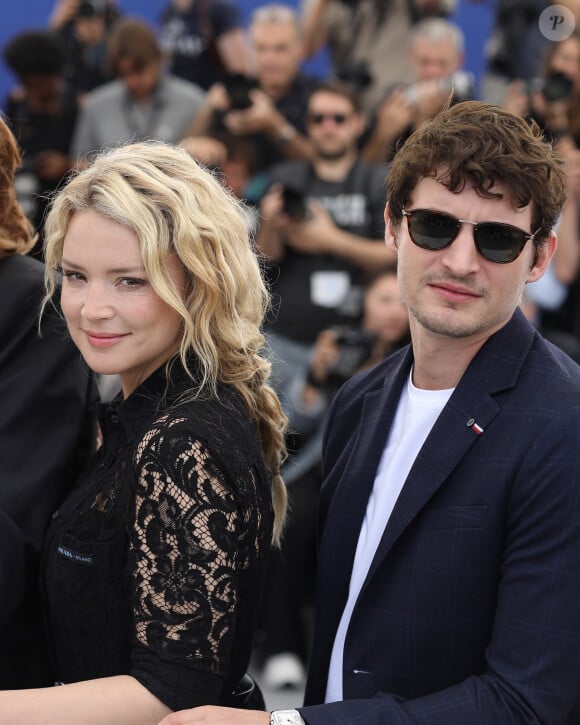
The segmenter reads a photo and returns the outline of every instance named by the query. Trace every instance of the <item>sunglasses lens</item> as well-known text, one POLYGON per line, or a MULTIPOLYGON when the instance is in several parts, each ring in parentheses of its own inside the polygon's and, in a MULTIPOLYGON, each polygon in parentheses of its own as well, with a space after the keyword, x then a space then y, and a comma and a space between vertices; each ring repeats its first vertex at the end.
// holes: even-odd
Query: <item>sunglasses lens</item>
POLYGON ((477 225, 475 232, 475 242, 482 256, 489 261, 500 263, 509 263, 515 260, 521 252, 528 238, 525 232, 517 228, 506 224, 489 222, 477 225))
POLYGON ((322 124, 325 120, 330 119, 337 125, 341 125, 346 122, 347 118, 346 114, 339 113, 331 114, 318 113, 310 115, 310 119, 313 124, 318 125, 322 124))
POLYGON ((446 215, 426 210, 414 210, 408 218, 410 235, 413 242, 418 246, 425 249, 434 250, 439 250, 444 248, 450 244, 457 235, 459 228, 459 222, 455 219, 446 215))

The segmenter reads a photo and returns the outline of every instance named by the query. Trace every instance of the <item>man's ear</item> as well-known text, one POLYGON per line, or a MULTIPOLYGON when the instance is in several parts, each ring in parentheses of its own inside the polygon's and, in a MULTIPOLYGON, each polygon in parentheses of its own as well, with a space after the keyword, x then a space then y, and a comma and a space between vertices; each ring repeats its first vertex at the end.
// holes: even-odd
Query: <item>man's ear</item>
POLYGON ((388 248, 396 252, 398 248, 397 246, 397 242, 394 228, 391 222, 390 217, 389 204, 387 203, 385 207, 384 215, 385 225, 385 241, 387 248, 388 248))
POLYGON ((528 275, 527 282, 535 282, 543 276, 547 269, 553 257, 557 247, 557 237, 556 232, 552 231, 540 248, 536 250, 535 259, 528 275))

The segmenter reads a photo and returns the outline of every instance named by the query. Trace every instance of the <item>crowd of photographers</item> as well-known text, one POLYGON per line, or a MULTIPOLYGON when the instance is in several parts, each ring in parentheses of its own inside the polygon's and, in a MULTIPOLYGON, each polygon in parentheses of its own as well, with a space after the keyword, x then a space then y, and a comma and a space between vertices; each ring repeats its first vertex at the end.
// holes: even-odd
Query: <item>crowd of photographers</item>
MULTIPOLYGON (((259 6, 246 29, 234 0, 174 0, 166 4, 156 27, 141 18, 127 17, 112 0, 56 0, 48 28, 21 33, 6 44, 2 57, 18 81, 4 104, 5 113, 22 149, 24 162, 17 178, 18 198, 41 234, 47 198, 73 168, 89 163, 91 155, 102 148, 146 137, 184 144, 203 164, 216 170, 225 185, 248 203, 248 220, 272 290, 273 304, 266 332, 273 359, 274 382, 291 421, 290 456, 285 471, 291 505, 285 548, 276 554, 262 625, 264 678, 271 685, 301 685, 306 661, 308 583, 312 581, 314 509, 320 481, 318 468, 322 416, 336 388, 348 377, 407 342, 407 317, 397 295, 396 260, 383 244, 385 180, 398 144, 445 105, 484 94, 463 67, 467 53, 462 31, 450 18, 455 6, 447 0, 306 0, 299 11, 284 3, 259 6), (330 50, 330 78, 312 78, 303 71, 303 61, 323 46, 330 50)), ((543 43, 541 57, 528 56, 525 71, 510 61, 509 42, 491 58, 487 85, 497 91, 499 77, 503 83, 501 103, 536 121, 566 158, 570 196, 560 223, 560 245, 549 275, 529 293, 537 325, 580 341, 580 306, 578 218, 580 195, 580 35, 574 34, 559 43, 543 43)), ((513 20, 504 1, 493 33, 513 34, 513 20)), ((32 253, 42 258, 42 238, 32 253)))

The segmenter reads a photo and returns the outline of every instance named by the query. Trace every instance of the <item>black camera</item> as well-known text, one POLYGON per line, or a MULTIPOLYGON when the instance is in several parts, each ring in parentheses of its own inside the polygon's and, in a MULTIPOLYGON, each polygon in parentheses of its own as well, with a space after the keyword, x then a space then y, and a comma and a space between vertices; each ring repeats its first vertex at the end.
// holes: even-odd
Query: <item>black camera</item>
POLYGON ((552 71, 544 81, 542 86, 541 91, 545 98, 549 102, 555 102, 568 99, 572 93, 574 83, 572 79, 563 73, 556 71, 552 71))
POLYGON ((376 335, 361 328, 335 327, 336 342, 340 350, 339 357, 327 372, 327 378, 326 382, 329 387, 337 389, 361 368, 364 363, 368 361, 372 354, 376 340, 376 335))
POLYGON ((248 108, 253 104, 249 92, 257 86, 256 80, 248 77, 240 73, 233 73, 226 76, 224 80, 224 85, 231 104, 232 109, 239 110, 244 110, 248 108))
POLYGON ((295 188, 284 186, 281 191, 282 199, 282 211, 289 217, 294 220, 300 221, 305 220, 307 208, 305 195, 299 190, 295 188))
POLYGON ((572 79, 564 73, 557 71, 551 71, 546 78, 535 78, 528 83, 528 92, 541 92, 547 102, 552 102, 562 101, 570 98, 573 90, 574 83, 572 79))
POLYGON ((356 92, 360 92, 367 88, 372 83, 373 79, 368 63, 364 61, 359 61, 342 65, 337 68, 336 74, 339 80, 352 86, 356 92))

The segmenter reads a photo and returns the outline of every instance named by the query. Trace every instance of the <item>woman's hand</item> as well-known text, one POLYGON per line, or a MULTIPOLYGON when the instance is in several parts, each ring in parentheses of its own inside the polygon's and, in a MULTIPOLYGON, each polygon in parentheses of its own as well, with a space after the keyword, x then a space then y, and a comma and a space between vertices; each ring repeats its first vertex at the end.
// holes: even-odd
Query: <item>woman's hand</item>
POLYGON ((238 709, 214 706, 203 706, 170 714, 161 721, 158 725, 196 725, 200 724, 223 725, 270 725, 270 712, 238 709))

